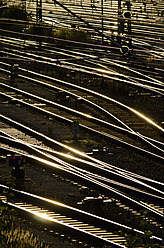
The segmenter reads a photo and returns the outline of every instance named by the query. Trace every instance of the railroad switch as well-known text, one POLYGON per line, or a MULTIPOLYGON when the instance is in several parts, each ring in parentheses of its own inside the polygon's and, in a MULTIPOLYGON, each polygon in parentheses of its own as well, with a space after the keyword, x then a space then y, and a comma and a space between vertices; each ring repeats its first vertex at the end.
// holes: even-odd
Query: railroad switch
POLYGON ((92 149, 93 156, 95 154, 101 154, 99 153, 105 154, 109 153, 109 151, 107 147, 100 147, 96 149, 92 149))
POLYGON ((124 47, 123 45, 121 49, 120 47, 120 52, 125 55, 127 55, 129 52, 129 47, 124 45, 124 47))
POLYGON ((71 99, 70 98, 66 93, 67 92, 59 91, 56 93, 56 100, 62 102, 67 102, 71 99))
POLYGON ((80 202, 77 204, 91 204, 98 205, 102 203, 103 203, 104 198, 101 196, 96 197, 90 196, 92 197, 86 197, 80 202))

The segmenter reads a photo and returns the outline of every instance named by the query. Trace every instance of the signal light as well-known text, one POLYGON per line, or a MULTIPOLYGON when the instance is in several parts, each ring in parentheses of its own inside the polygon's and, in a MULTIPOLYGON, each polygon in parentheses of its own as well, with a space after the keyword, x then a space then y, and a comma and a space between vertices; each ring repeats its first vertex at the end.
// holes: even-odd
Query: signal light
POLYGON ((126 18, 131 18, 132 15, 130 11, 124 11, 123 13, 123 17, 126 18))
POLYGON ((121 49, 120 47, 120 52, 124 54, 128 54, 129 50, 129 47, 124 45, 124 47, 123 45, 121 49))

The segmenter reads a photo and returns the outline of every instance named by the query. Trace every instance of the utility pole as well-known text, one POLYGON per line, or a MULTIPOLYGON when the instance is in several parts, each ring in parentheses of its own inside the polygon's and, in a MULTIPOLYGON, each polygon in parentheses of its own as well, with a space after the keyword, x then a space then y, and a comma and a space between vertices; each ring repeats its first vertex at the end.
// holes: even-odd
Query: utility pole
POLYGON ((104 29, 104 25, 103 14, 103 0, 101 0, 101 8, 102 22, 102 43, 103 45, 104 38, 103 33, 104 29))
MULTIPOLYGON (((131 34, 131 15, 130 13, 130 18, 129 18, 127 23, 128 33, 129 37, 131 34)), ((128 0, 127 3, 127 12, 128 10, 131 14, 131 5, 130 0, 128 0)), ((130 36, 128 40, 129 42, 129 48, 133 47, 132 46, 132 39, 130 36)))
POLYGON ((26 20, 26 0, 22 0, 22 10, 24 19, 26 20))
MULTIPOLYGON (((36 0, 36 20, 37 24, 39 24, 38 28, 36 27, 38 30, 40 34, 41 31, 40 25, 42 22, 42 0, 36 0)), ((39 42, 39 49, 41 49, 42 43, 40 39, 39 42)))
POLYGON ((42 0, 36 0, 36 21, 38 22, 42 22, 42 0))
POLYGON ((121 11, 121 0, 118 0, 118 34, 117 41, 120 45, 121 43, 121 35, 120 37, 121 31, 121 20, 122 22, 121 18, 122 20, 121 11))
POLYGON ((25 21, 25 25, 23 29, 22 30, 24 42, 25 45, 26 35, 25 35, 27 32, 26 23, 27 25, 26 21, 27 19, 26 4, 26 0, 22 0, 22 8, 23 20, 25 21))

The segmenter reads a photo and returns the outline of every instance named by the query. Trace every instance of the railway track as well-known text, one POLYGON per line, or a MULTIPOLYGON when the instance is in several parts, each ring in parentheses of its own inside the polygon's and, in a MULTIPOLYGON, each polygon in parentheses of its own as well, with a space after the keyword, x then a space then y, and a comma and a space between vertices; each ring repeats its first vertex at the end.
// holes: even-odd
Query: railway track
MULTIPOLYGON (((48 213, 48 211, 47 210, 41 212, 40 214, 35 212, 36 210, 38 213, 38 207, 32 205, 30 200, 30 204, 26 204, 29 203, 29 202, 22 203, 23 202, 24 202, 22 196, 21 199, 21 203, 20 203, 13 204, 13 201, 11 205, 11 206, 19 209, 26 212, 26 213, 35 214, 40 217, 42 218, 45 217, 45 219, 49 220, 47 216, 42 216, 42 213, 44 212, 48 213)), ((111 235, 108 236, 108 238, 111 237, 110 241, 115 239, 113 238, 116 237, 115 241, 117 244, 116 240, 117 238, 117 240, 119 239, 120 241, 119 237, 114 235, 114 236, 110 233, 111 235)), ((63 216, 59 216, 61 215, 57 214, 58 217, 61 217, 60 221, 65 223, 65 217, 69 215, 63 216)), ((123 207, 127 209, 128 208, 124 205, 122 205, 118 202, 119 207, 123 207)), ((100 232, 97 233, 101 234, 102 235, 104 231, 105 230, 99 229, 100 232), (100 231, 102 230, 102 232, 100 231)), ((91 233, 96 233, 93 225, 91 233)), ((81 222, 79 229, 81 229, 80 227, 83 226, 84 228, 85 224, 84 226, 81 222)), ((160 242, 162 240, 159 238, 156 239, 160 242)), ((21 191, 15 190, 15 192, 19 192, 21 191)), ((33 195, 31 194, 26 194, 31 196, 33 195)), ((133 209, 133 213, 138 213, 134 211, 133 209)), ((75 221, 72 222, 75 224, 75 221)), ((37 198, 37 202, 38 204, 38 200, 37 198)), ((102 218, 100 217, 100 219, 104 219, 102 218)), ((143 232, 139 232, 142 233, 143 235, 143 232)), ((112 222, 113 224, 115 223, 113 222, 112 222)), ((60 209, 59 212, 61 211, 60 209)), ((80 230, 75 230, 78 231, 80 230)), ((153 223, 155 223, 154 221, 153 223)), ((127 229, 129 229, 128 227, 127 229)), ((41 200, 41 197, 40 198, 41 200)), ((52 200, 51 201, 52 203, 52 200)), ((10 206, 10 203, 9 204, 10 206)), ((130 208, 129 209, 130 211, 130 208)), ((105 236, 106 238, 106 235, 105 236)))
MULTIPOLYGON (((42 98, 39 98, 31 94, 26 93, 23 91, 18 90, 12 87, 11 89, 11 87, 4 84, 1 84, 2 87, 5 88, 9 89, 22 94, 29 97, 29 96, 34 99, 39 100, 41 100, 44 104, 48 104, 56 108, 56 107, 62 109, 66 110, 67 112, 71 112, 72 115, 73 113, 77 115, 77 114, 89 119, 92 118, 95 123, 95 121, 98 122, 101 126, 103 125, 107 125, 105 126, 116 128, 123 132, 123 129, 120 128, 116 126, 113 126, 109 123, 105 122, 105 123, 101 120, 88 115, 84 113, 81 113, 78 111, 71 110, 71 109, 67 107, 65 108, 59 104, 55 104, 55 103, 51 101, 47 101, 42 98)), ((61 117, 51 112, 46 110, 41 110, 44 111, 44 115, 46 113, 52 117, 55 116, 61 120, 62 120, 70 125, 71 123, 71 121, 66 118, 61 117)), ((42 109, 40 108, 35 106, 39 104, 37 103, 35 103, 32 105, 24 101, 17 99, 14 97, 15 100, 20 103, 26 106, 29 106, 37 110, 42 109)), ((11 98, 9 95, 2 93, 0 94, 5 97, 6 97, 11 100, 12 100, 12 96, 11 98)), ((80 127, 87 130, 85 126, 82 124, 80 124, 80 127)), ((88 131, 92 131, 92 129, 88 129, 88 131)), ((133 134, 133 130, 131 130, 132 135, 133 134)), ((124 144, 125 146, 125 142, 123 142, 122 145, 124 144)), ((159 147, 160 152, 162 152, 162 151, 159 147)), ((136 149, 139 151, 139 150, 137 147, 136 149)), ((143 152, 140 149, 141 153, 143 152)), ((124 131, 125 132, 126 132, 125 128, 124 131)), ((121 141, 120 139, 120 143, 121 145, 121 141)), ((150 140, 149 143, 150 144, 151 144, 150 140)), ((124 123, 119 122, 122 124, 124 123)), ((125 123, 124 126, 126 127, 125 123)), ((150 152, 149 155, 147 156, 150 156, 150 152)), ((38 80, 37 83, 39 82, 38 80)), ((94 133, 94 130, 93 131, 94 133)), ((142 136, 141 137, 142 139, 142 136)), ((157 142, 156 143, 157 145, 157 142)))
MULTIPOLYGON (((70 64, 70 69, 74 70, 78 65, 80 71, 84 70, 93 74, 102 75, 100 76, 111 78, 110 76, 121 77, 129 80, 125 81, 131 80, 135 82, 136 78, 131 77, 135 72, 136 77, 141 78, 147 80, 151 86, 150 80, 154 82, 157 75, 158 74, 154 72, 151 77, 145 75, 153 73, 149 70, 148 70, 139 64, 131 60, 133 67, 137 65, 136 71, 134 68, 130 68, 130 62, 129 67, 123 66, 120 62, 126 58, 118 56, 118 60, 122 60, 119 62, 115 62, 108 58, 108 56, 117 56, 120 55, 113 51, 113 55, 110 51, 109 55, 104 51, 104 53, 100 50, 101 53, 95 56, 95 50, 91 51, 93 55, 89 54, 86 49, 83 53, 75 51, 70 52, 70 49, 55 49, 50 47, 46 48, 43 44, 42 51, 39 56, 36 50, 36 54, 23 51, 14 50, 8 49, 4 49, 3 53, 7 55, 12 56, 19 60, 30 60, 34 62, 42 63, 44 64, 45 62, 53 66, 55 65, 59 67, 58 63, 60 63, 60 68, 70 64), (72 60, 78 61, 79 59, 80 64, 72 64, 68 61, 72 60), (53 54, 56 56, 61 55, 63 58, 59 59, 58 57, 50 58, 53 54), (120 68, 126 71, 121 75, 118 71, 120 68), (96 64, 101 68, 96 67, 93 71, 93 65, 96 64), (86 62, 82 64, 81 61, 86 62), (43 52, 45 49, 45 55, 43 52), (46 55, 48 53, 50 57, 46 55), (66 57, 64 59, 63 54, 66 57), (103 58, 104 55, 107 58, 103 58), (125 74, 129 73, 129 76, 125 74)), ((18 38, 14 43, 14 47, 19 42, 18 38)), ((156 82, 160 83, 160 81, 157 77, 156 82)), ((1 39, 1 42, 5 41, 7 39, 1 39)), ((141 82, 138 82, 138 86, 141 86, 141 82)), ((107 46, 106 49, 111 49, 107 46)), ((11 42, 9 46, 12 46, 11 42)), ((101 48, 105 49, 105 47, 101 48)))
MULTIPOLYGON (((77 151, 70 147, 65 146, 65 145, 60 143, 56 141, 56 144, 62 146, 60 147, 64 147, 67 149, 72 152, 75 152, 75 154, 79 154, 83 157, 85 157, 90 160, 92 160, 92 161, 102 165, 102 163, 104 168, 109 168, 113 169, 114 172, 119 172, 119 170, 121 174, 126 174, 135 178, 137 178, 142 181, 147 183, 147 182, 151 183, 149 184, 158 188, 160 184, 160 183, 154 181, 147 178, 141 177, 143 176, 138 176, 137 174, 131 173, 111 165, 104 163, 103 162, 91 157, 87 156, 87 154, 82 153, 82 154, 78 151, 77 151), (153 184, 154 182, 154 186, 153 184)), ((59 152, 56 152, 52 150, 47 150, 53 154, 57 154, 63 156, 67 158, 68 156, 68 158, 70 157, 80 162, 80 161, 84 161, 83 160, 79 160, 76 158, 69 155, 63 154, 59 152)), ((3 120, 6 122, 12 123, 12 121, 8 118, 3 117, 5 116, 1 116, 2 120, 3 120)), ((10 133, 1 131, 2 135, 3 136, 7 136, 11 137, 10 133)), ((15 122, 13 122, 13 124, 19 127, 19 124, 15 122)), ((15 134, 16 132, 16 136, 15 139, 17 136, 17 131, 19 134, 18 130, 14 131, 15 134)), ((44 136, 40 134, 41 135, 40 139, 42 140, 44 136)), ((42 149, 46 151, 47 149, 40 147, 40 149, 42 149)), ((30 131, 29 128, 25 128, 25 130, 30 131)), ((46 139, 50 141, 51 139, 47 137, 46 139)), ((38 146, 37 144, 37 147, 37 149, 40 144, 40 141, 38 146)), ((35 134, 34 130, 32 133, 33 134, 35 134)), ((10 128, 7 128, 8 132, 10 128)), ((35 141, 36 145, 37 143, 37 141, 35 141)), ((86 163, 85 159, 84 162, 86 163)), ((13 136, 12 139, 14 138, 13 136)), ((92 162, 91 165, 92 167, 92 162)), ((28 141, 27 142, 28 144, 28 141)), ((34 146, 35 148, 35 145, 34 146)))
MULTIPOLYGON (((24 51, 20 53, 16 52, 16 49, 12 54, 10 50, 8 52, 4 50, 3 53, 7 55, 7 53, 14 58, 18 59, 18 61, 28 60, 35 63, 36 62, 46 64, 53 67, 55 66, 58 68, 67 68, 68 70, 72 70, 76 72, 76 73, 80 71, 86 73, 89 75, 94 75, 99 77, 103 77, 106 79, 112 80, 112 77, 119 82, 123 79, 125 84, 129 87, 129 83, 132 85, 140 87, 145 87, 141 82, 142 79, 149 84, 148 90, 154 91, 158 92, 157 83, 160 84, 160 80, 157 78, 157 73, 153 73, 151 77, 145 75, 151 74, 151 70, 144 70, 147 69, 140 66, 142 65, 137 65, 137 69, 135 70, 131 68, 128 67, 117 62, 112 61, 111 59, 105 58, 98 57, 94 55, 91 56, 85 52, 83 53, 75 52, 72 55, 68 50, 62 49, 58 49, 56 52, 53 47, 53 49, 45 49, 46 53, 49 52, 51 57, 53 52, 57 56, 59 54, 68 56, 63 59, 55 58, 55 60, 47 57, 42 52, 40 57, 38 55, 38 51, 36 55, 28 53, 24 51), (82 61, 89 63, 88 66, 84 66, 85 64, 70 63, 69 60, 82 61), (117 70, 124 69, 125 73, 120 74, 117 70), (97 63, 100 68, 93 69, 97 63), (138 79, 132 77, 135 73, 138 79), (151 85, 151 80, 157 85, 151 85), (127 72, 130 73, 127 77, 127 72), (139 78, 141 78, 139 82, 139 78), (138 68, 141 67, 141 69, 138 68)), ((135 66, 134 60, 130 62, 135 66)), ((122 59, 126 59, 123 56, 122 59)), ((112 54, 115 56, 115 53, 112 54)))
MULTIPOLYGON (((84 87, 79 87, 75 85, 69 83, 56 79, 56 80, 52 78, 54 77, 48 77, 45 75, 41 75, 40 73, 36 73, 29 70, 27 70, 28 74, 29 72, 33 75, 46 79, 49 79, 54 81, 55 82, 59 82, 61 85, 61 83, 64 84, 69 87, 74 87, 75 89, 79 89, 87 92, 84 87)), ((163 83, 159 82, 161 81, 155 80, 154 81, 156 82, 154 82, 157 86, 157 83, 160 87, 161 85, 161 90, 159 94, 162 94, 163 88, 163 83)), ((114 79, 117 81, 118 79, 121 83, 122 80, 115 78, 111 78, 114 79)), ((94 91, 88 91, 90 93, 95 94, 97 94, 92 92, 94 91)), ((4 64, 5 66, 9 66, 10 67, 8 64, 4 64)), ((136 84, 136 86, 138 86, 141 84, 136 84)), ((23 70, 23 72, 26 72, 26 70, 23 70)), ((132 84, 133 86, 133 82, 131 82, 132 84)), ((3 64, 2 62, 1 64, 3 64)), ((7 70, 6 72, 8 72, 7 70)), ((147 87, 149 87, 148 85, 147 87)), ((121 77, 121 74, 120 75, 121 77)), ((146 85, 145 86, 146 88, 146 85)), ((100 97, 100 94, 99 95, 100 97)), ((107 100, 107 97, 106 98, 107 100)))
MULTIPOLYGON (((91 178, 104 182, 108 185, 115 185, 113 186, 125 192, 132 192, 134 191, 136 196, 141 197, 139 198, 146 197, 147 194, 149 196, 148 197, 156 200, 157 201, 162 202, 163 193, 162 191, 147 184, 131 176, 125 174, 125 172, 123 176, 117 167, 117 171, 110 168, 105 168, 99 165, 85 161, 86 160, 77 160, 82 164, 80 165, 75 167, 70 164, 63 161, 54 156, 55 154, 52 157, 48 155, 48 158, 58 162, 59 163, 63 165, 63 164, 71 170, 69 171, 76 171, 76 173, 79 169, 79 173, 82 173, 82 175, 87 175, 91 178), (86 168, 89 172, 82 169, 86 167, 86 168), (114 180, 110 180, 110 178, 116 179, 114 180), (97 171, 98 174, 93 174, 97 171), (102 176, 106 174, 106 177, 102 176)), ((15 139, 14 137, 10 138, 6 138, 6 132, 4 137, 1 136, 1 140, 5 143, 9 144, 12 146, 16 147, 20 145, 21 146, 28 146, 23 149, 27 150, 30 149, 35 153, 38 154, 39 152, 39 155, 44 157, 46 156, 45 151, 49 152, 50 150, 44 148, 42 151, 38 150, 38 146, 36 147, 30 146, 30 144, 23 143, 19 140, 15 139)), ((162 188, 162 183, 160 185, 162 188)))
MULTIPOLYGON (((7 143, 9 143, 8 141, 7 143)), ((146 204, 145 203, 145 205, 146 205, 146 204)), ((153 207, 154 209, 154 206, 153 207)))
MULTIPOLYGON (((81 90, 91 93, 95 95, 97 94, 100 98, 101 95, 96 93, 92 91, 89 91, 82 87, 78 87, 73 85, 74 84, 67 83, 63 81, 59 80, 55 80, 56 81, 58 81, 61 85, 61 83, 69 86, 74 87, 77 89, 79 88, 81 90)), ((141 114, 136 112, 136 111, 116 101, 112 99, 108 98, 104 96, 101 96, 108 100, 112 101, 120 105, 125 107, 125 108, 129 109, 134 113, 139 114, 137 115, 141 116, 141 114)), ((49 79, 54 81, 54 80, 52 77, 47 77, 43 75, 31 72, 34 76, 35 75, 42 77, 46 79, 49 79)), ((74 99, 78 99, 79 96, 74 94, 70 94, 70 92, 66 91, 68 95, 73 96, 74 99)), ((162 130, 163 129, 159 127, 159 126, 154 123, 153 123, 149 120, 150 124, 151 123, 155 126, 162 130)), ((36 81, 37 83, 41 83, 42 85, 44 84, 39 81, 36 81)), ((55 88, 58 90, 63 90, 60 88, 55 88)), ((30 79, 26 77, 22 77, 24 78, 29 80, 30 79)), ((122 124, 127 128, 127 126, 119 121, 122 124)), ((87 103, 87 104, 91 104, 88 100, 87 103)), ((87 101, 83 99, 85 98, 80 98, 84 101, 87 101)), ((131 130, 130 128, 129 130, 133 132, 132 128, 131 130)), ((78 111, 74 111, 74 112, 79 113, 78 111)), ((111 116, 113 116, 110 113, 108 114, 111 116)), ((56 106, 58 105, 59 108, 59 105, 60 104, 56 104, 56 106)), ((6 71, 6 72, 10 73, 7 71, 6 71)), ((35 82, 34 79, 33 82, 35 82)), ((55 89, 54 86, 53 89, 55 89)), ((61 105, 60 108, 62 108, 61 105)), ((89 117, 87 116, 86 116, 87 118, 89 117)), ((83 116, 85 115, 84 113, 83 116)), ((101 123, 102 125, 102 120, 101 123)), ((6 63, 5 65, 7 65, 6 63)), ((24 69, 23 71, 25 71, 24 69)), ((28 70, 27 72, 29 72, 28 70)), ((145 117, 144 119, 146 119, 145 117)), ((162 87, 162 84, 161 85, 162 87)), ((50 85, 49 86, 50 88, 50 85)), ((43 99, 42 100, 43 102, 43 99)), ((52 105, 52 102, 51 103, 52 105)), ((92 105, 93 107, 93 104, 92 105)), ((68 108, 67 109, 68 111, 68 108)), ((69 110, 70 112, 70 109, 69 110)), ((100 123, 100 120, 99 121, 100 123)), ((109 124, 108 125, 109 127, 109 124)))
MULTIPOLYGON (((152 65, 151 67, 150 65, 151 71, 153 69, 152 65)), ((134 55, 135 58, 138 58, 136 57, 138 56, 134 55)), ((143 54, 145 53, 140 53, 140 55, 143 54)), ((143 62, 145 61, 141 60, 139 60, 143 62)), ((143 42, 142 47, 144 43, 145 42, 143 42)), ((6 31, 7 31, 7 30, 6 29, 6 31)), ((28 35, 27 34, 27 36, 28 36, 28 35)), ((146 49, 147 51, 147 48, 146 49)), ((131 53, 132 53, 132 52, 131 51, 131 53)), ((147 63, 147 65, 148 65, 148 64, 147 63)), ((157 71, 158 73, 158 70, 157 71)), ((160 72, 159 71, 159 73, 160 73, 160 72)))
MULTIPOLYGON (((163 200, 162 197, 163 193, 159 190, 140 181, 135 179, 129 172, 124 171, 124 176, 119 168, 110 168, 110 164, 104 168, 100 165, 81 160, 77 160, 82 164, 82 169, 78 163, 78 167, 74 166, 57 158, 53 155, 48 155, 49 150, 45 148, 46 154, 43 147, 40 151, 40 146, 33 146, 29 143, 18 140, 10 135, 3 132, 1 138, 2 143, 10 144, 10 146, 16 147, 25 147, 26 152, 30 150, 30 152, 38 154, 43 158, 35 158, 36 160, 46 164, 51 167, 51 166, 55 169, 57 169, 58 173, 66 174, 71 175, 77 179, 78 176, 82 181, 88 181, 89 184, 94 185, 94 187, 100 187, 103 191, 111 193, 115 195, 116 194, 118 198, 125 202, 129 204, 131 203, 133 207, 142 208, 144 207, 148 209, 158 218, 162 218, 162 212, 160 213, 147 203, 143 204, 132 199, 128 197, 118 189, 125 190, 125 193, 135 191, 136 197, 145 197, 151 199, 154 199, 156 203, 157 201, 162 204, 163 200), (116 177, 116 181, 110 180, 111 176, 109 175, 113 175, 112 178, 116 177), (84 170, 84 161, 85 163, 85 167, 91 171, 91 172, 84 170), (45 158, 49 160, 54 162, 48 162, 45 158), (104 173, 105 173, 107 177, 103 177, 104 173), (9 135, 10 139, 5 137, 9 135), (92 173, 92 167, 95 168, 92 173), (135 189, 135 183, 138 186, 135 189), (94 174, 96 170, 98 174, 94 174), (56 162, 60 164, 58 166, 56 162), (89 167, 86 167, 88 163, 89 167), (114 188, 110 187, 114 185, 114 188), (152 191, 153 193, 148 193, 152 191), (141 187, 141 190, 138 188, 141 187), (122 179, 122 183, 120 183, 122 179), (130 183, 128 187, 128 183, 130 183)), ((2 119, 17 125, 25 130, 43 137, 43 135, 39 134, 32 130, 15 122, 15 123, 8 118, 1 116, 2 119)), ((98 163, 102 163, 102 162, 94 159, 78 151, 66 146, 66 148, 70 150, 75 153, 85 157, 88 159, 98 163)), ((29 155, 24 154, 24 150, 22 153, 22 149, 14 152, 20 153, 28 157, 29 155)), ((54 142, 58 143, 58 145, 62 146, 62 144, 54 140, 52 140, 47 137, 45 138, 54 142)), ((162 189, 162 183, 154 182, 157 187, 161 184, 162 189)))
MULTIPOLYGON (((90 243, 98 245, 98 244, 111 245, 114 247, 127 247, 127 242, 125 236, 120 236, 119 233, 115 234, 117 230, 122 229, 126 230, 128 233, 133 232, 140 235, 145 235, 141 230, 133 229, 129 227, 109 220, 72 207, 52 200, 29 193, 14 189, 13 190, 16 199, 12 199, 12 202, 3 195, 1 197, 3 203, 15 208, 20 211, 27 215, 37 216, 41 219, 44 219, 53 230, 55 225, 55 229, 61 229, 66 232, 69 231, 73 237, 73 235, 86 242, 86 240, 90 243)), ((156 242, 161 242, 161 239, 155 236, 152 236, 151 239, 156 242)), ((1 189, 8 189, 5 185, 0 185, 1 189)))
MULTIPOLYGON (((1 29, 0 42, 2 46, 0 69, 1 106, 0 125, 0 148, 1 154, 16 154, 23 155, 33 166, 33 170, 40 168, 50 172, 50 178, 59 177, 67 182, 72 182, 80 188, 95 190, 101 197, 88 197, 88 192, 78 204, 79 209, 64 205, 53 202, 53 207, 49 205, 50 199, 35 195, 35 188, 33 194, 14 189, 15 194, 20 196, 14 199, 14 203, 2 196, 3 203, 9 205, 30 216, 36 216, 46 219, 46 224, 55 231, 64 229, 73 238, 79 236, 78 242, 83 242, 87 239, 88 244, 100 247, 107 245, 114 247, 128 247, 125 237, 119 235, 119 229, 132 235, 133 223, 126 220, 132 218, 135 225, 135 235, 140 234, 142 238, 145 231, 140 229, 136 223, 138 217, 150 224, 152 235, 151 240, 160 244, 162 240, 163 196, 163 127, 162 110, 164 87, 161 67, 156 66, 148 68, 145 62, 151 55, 159 66, 163 58, 163 36, 162 24, 156 22, 160 13, 149 3, 141 10, 139 1, 132 4, 131 33, 127 32, 126 26, 123 34, 119 33, 118 24, 125 20, 118 15, 116 2, 112 2, 113 17, 106 3, 104 5, 103 33, 109 37, 114 34, 112 38, 115 44, 121 38, 128 42, 132 39, 134 48, 129 51, 140 56, 141 60, 137 61, 126 54, 121 54, 120 48, 109 45, 84 44, 80 42, 66 41, 65 46, 55 47, 53 41, 49 43, 37 37, 27 34, 28 41, 22 34, 1 29), (60 135, 72 136, 71 127, 74 120, 79 121, 80 133, 80 139, 74 141, 76 146, 82 138, 82 142, 89 139, 96 140, 96 145, 101 144, 105 145, 108 149, 97 149, 85 148, 83 152, 70 145, 71 141, 64 137, 64 142, 60 142, 60 135), (94 213, 94 206, 98 203, 102 208, 113 209, 127 216, 119 222, 116 216, 107 217, 109 213, 101 211, 99 216, 94 213), (14 61, 20 61, 20 66, 15 83, 10 82, 7 75, 11 75, 11 65, 14 61), (111 93, 115 85, 125 85, 120 90, 128 89, 126 97, 120 94, 114 97, 111 93), (156 110, 146 106, 143 115, 139 108, 134 108, 142 98, 144 104, 148 101, 156 110), (106 85, 113 84, 109 94, 102 89, 103 84, 106 85), (149 219, 140 212, 145 211, 151 213, 149 219), (83 210, 93 210, 92 214, 83 210), (154 13, 153 19, 148 17, 154 13), (31 69, 31 65, 35 65, 36 68, 31 69), (19 35, 15 39, 14 35, 19 35), (73 213, 73 209, 78 215, 73 213)), ((97 2, 94 6, 83 2, 69 3, 63 2, 64 6, 81 17, 96 28, 101 26, 101 14, 102 6, 97 2)), ((46 22, 57 20, 55 25, 67 26, 78 25, 81 29, 92 32, 93 38, 102 39, 101 32, 96 33, 92 28, 87 28, 76 19, 68 15, 61 16, 65 11, 57 5, 52 9, 52 13, 47 13, 50 3, 44 3, 43 16, 46 22)), ((22 23, 14 20, 0 20, 4 23, 22 23)), ((121 6, 123 11, 128 8, 125 6, 121 6)), ((2 182, 0 187, 7 188, 2 182)), ((158 7, 158 11, 162 11, 162 6, 158 7)))
MULTIPOLYGON (((141 13, 141 9, 145 7, 143 3, 132 3, 131 10, 133 14, 131 20, 132 29, 132 33, 135 35, 138 29, 137 24, 140 25, 140 30, 151 34, 152 25, 155 25, 152 27, 159 29, 160 25, 157 21, 155 24, 155 19, 157 19, 158 15, 156 8, 153 9, 153 4, 147 3, 148 8, 141 13), (152 6, 152 12, 148 7, 152 6)), ((102 10, 102 6, 100 2, 96 2, 94 3, 88 2, 81 4, 74 2, 61 2, 68 8, 73 11, 80 15, 94 25, 97 24, 98 27, 101 27, 102 10)), ((65 15, 65 12, 57 5, 54 6, 53 2, 45 3, 44 1, 42 10, 43 12, 43 20, 45 17, 45 21, 60 25, 66 26, 66 22, 67 20, 67 25, 71 26, 74 22, 75 24, 79 25, 79 22, 75 19, 68 15, 65 15)), ((103 14, 104 30, 108 31, 111 29, 117 32, 117 26, 118 20, 123 19, 122 16, 118 16, 118 4, 116 1, 112 3, 112 7, 109 3, 104 3, 103 8, 103 14)), ((127 11, 126 3, 122 2, 121 7, 121 12, 127 11)), ((27 8, 31 11, 33 7, 29 5, 27 8)), ((162 9, 162 5, 159 9, 159 13, 162 9)))

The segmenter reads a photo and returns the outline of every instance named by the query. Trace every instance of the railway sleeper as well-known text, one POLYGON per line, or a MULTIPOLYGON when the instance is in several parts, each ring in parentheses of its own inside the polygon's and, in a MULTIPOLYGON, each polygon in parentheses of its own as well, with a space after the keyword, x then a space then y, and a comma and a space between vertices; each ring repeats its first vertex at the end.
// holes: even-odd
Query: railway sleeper
MULTIPOLYGON (((91 237, 92 240, 93 238, 93 242, 103 242, 108 241, 107 240, 112 242, 115 243, 114 247, 117 246, 116 244, 124 243, 122 244, 125 245, 126 248, 126 242, 125 238, 111 232, 112 231, 107 231, 98 227, 93 226, 89 224, 87 225, 89 226, 85 226, 84 229, 82 227, 83 232, 81 232, 82 237, 83 236, 86 234, 90 235, 87 238, 91 237), (91 234, 94 236, 90 236, 91 234)), ((62 220, 66 219, 67 217, 64 215, 54 213, 55 216, 54 221, 56 220, 56 223, 51 222, 51 221, 46 223, 51 225, 55 224, 55 228, 59 227, 59 229, 64 228, 68 229, 69 226, 73 228, 69 231, 72 233, 77 232, 75 231, 80 231, 80 228, 77 227, 75 230, 74 225, 74 224, 83 225, 83 222, 76 220, 74 220, 72 219, 67 222, 69 224, 67 225, 62 226, 62 220)), ((19 208, 20 207, 22 207, 21 212, 23 209, 22 205, 23 206, 25 206, 24 208, 28 210, 30 211, 25 214, 30 217, 32 213, 33 214, 35 215, 35 211, 30 210, 33 208, 36 208, 31 204, 26 204, 21 202, 20 204, 14 205, 19 208)), ((48 218, 48 213, 52 214, 54 212, 51 212, 48 210, 41 208, 41 210, 42 211, 46 210, 47 216, 48 218)), ((39 207, 35 207, 39 210, 40 209, 39 207)))

